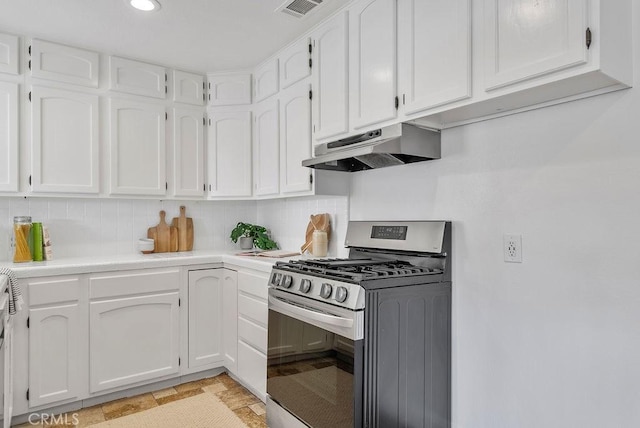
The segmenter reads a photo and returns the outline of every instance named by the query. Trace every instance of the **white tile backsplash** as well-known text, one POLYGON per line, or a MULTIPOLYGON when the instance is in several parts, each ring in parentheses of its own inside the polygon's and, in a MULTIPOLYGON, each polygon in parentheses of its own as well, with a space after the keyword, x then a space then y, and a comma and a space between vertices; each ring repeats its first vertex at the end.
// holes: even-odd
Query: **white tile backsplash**
POLYGON ((13 255, 10 245, 12 233, 13 216, 30 215, 34 222, 40 222, 49 227, 53 246, 54 258, 81 257, 92 255, 111 255, 132 254, 137 252, 137 240, 146 236, 148 228, 159 224, 159 210, 165 210, 167 223, 179 215, 179 205, 186 205, 187 216, 194 220, 194 250, 217 250, 226 251, 238 249, 237 244, 232 243, 228 237, 231 230, 238 221, 251 222, 255 223, 257 218, 257 205, 255 201, 171 201, 116 199, 84 199, 0 197, 0 261, 10 261, 13 255))
POLYGON ((179 215, 179 205, 185 205, 188 217, 193 219, 195 232, 194 249, 231 251, 239 248, 229 240, 229 233, 238 221, 261 224, 269 229, 273 238, 283 249, 297 251, 304 242, 305 233, 311 214, 329 213, 331 217, 332 237, 329 243, 329 255, 342 257, 347 255, 344 245, 348 217, 348 198, 344 196, 334 197, 315 197, 293 198, 258 201, 172 201, 117 199, 87 199, 0 197, 0 261, 12 260, 10 243, 14 215, 31 215, 34 222, 40 222, 49 227, 52 239, 54 258, 132 254, 137 252, 137 240, 146 236, 148 228, 159 224, 159 210, 165 210, 167 223, 179 215))
POLYGON ((348 252, 344 247, 346 228, 349 216, 348 209, 348 196, 332 196, 328 197, 313 197, 280 199, 257 201, 257 222, 270 230, 273 239, 280 244, 280 248, 299 252, 301 246, 305 243, 305 233, 310 219, 310 215, 314 214, 329 213, 331 218, 331 227, 332 233, 328 248, 328 255, 332 257, 346 257, 348 252))

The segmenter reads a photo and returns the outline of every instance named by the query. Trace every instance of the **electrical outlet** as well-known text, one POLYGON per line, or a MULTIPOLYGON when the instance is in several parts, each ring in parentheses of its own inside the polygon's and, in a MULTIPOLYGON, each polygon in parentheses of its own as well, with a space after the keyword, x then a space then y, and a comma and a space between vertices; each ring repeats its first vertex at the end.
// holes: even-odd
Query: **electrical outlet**
POLYGON ((509 262, 522 263, 522 239, 521 235, 505 234, 503 237, 504 259, 505 262, 509 262))

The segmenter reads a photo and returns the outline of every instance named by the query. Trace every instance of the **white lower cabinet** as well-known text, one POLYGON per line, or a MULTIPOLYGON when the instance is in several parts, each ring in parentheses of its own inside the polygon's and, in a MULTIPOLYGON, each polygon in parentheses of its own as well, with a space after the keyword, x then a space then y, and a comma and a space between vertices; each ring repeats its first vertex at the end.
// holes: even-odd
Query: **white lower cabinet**
POLYGON ((179 370, 179 289, 180 280, 179 268, 171 269, 132 271, 91 276, 89 280, 90 370, 90 392, 94 393, 177 374, 179 370))
POLYGON ((239 371, 238 375, 245 385, 264 402, 266 401, 266 387, 267 365, 267 358, 265 354, 258 351, 241 340, 238 341, 238 363, 239 371))
POLYGON ((29 371, 29 388, 27 396, 30 408, 67 400, 80 399, 86 392, 87 370, 87 351, 88 333, 86 319, 86 306, 80 304, 81 289, 86 289, 86 281, 78 277, 52 277, 26 280, 30 300, 28 324, 29 371))
POLYGON ((238 341, 237 375, 244 385, 261 399, 266 401, 267 339, 268 307, 267 302, 267 296, 269 273, 241 270, 237 273, 238 285, 237 327, 238 341))
POLYGON ((219 329, 222 333, 224 365, 227 369, 233 373, 237 373, 238 345, 238 284, 238 276, 236 271, 227 269, 223 269, 222 296, 222 314, 223 324, 219 329))
POLYGON ((223 321, 223 294, 225 285, 226 269, 205 269, 189 271, 188 277, 189 323, 189 346, 189 368, 213 365, 222 365, 224 358, 222 338, 222 333, 223 321))

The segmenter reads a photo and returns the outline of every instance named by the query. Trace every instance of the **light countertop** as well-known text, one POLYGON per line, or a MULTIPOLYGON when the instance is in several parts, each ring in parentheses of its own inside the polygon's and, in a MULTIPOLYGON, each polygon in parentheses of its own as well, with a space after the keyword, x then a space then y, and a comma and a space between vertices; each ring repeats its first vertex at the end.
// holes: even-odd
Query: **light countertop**
POLYGON ((179 252, 143 254, 134 254, 111 256, 102 256, 75 258, 65 258, 57 260, 38 262, 15 263, 9 262, 0 262, 0 267, 6 267, 12 269, 18 278, 26 278, 50 276, 126 270, 209 264, 219 264, 228 267, 239 267, 266 272, 270 272, 273 265, 278 261, 287 261, 305 256, 296 256, 280 258, 271 258, 259 256, 239 256, 234 252, 210 251, 190 251, 186 252, 179 252))

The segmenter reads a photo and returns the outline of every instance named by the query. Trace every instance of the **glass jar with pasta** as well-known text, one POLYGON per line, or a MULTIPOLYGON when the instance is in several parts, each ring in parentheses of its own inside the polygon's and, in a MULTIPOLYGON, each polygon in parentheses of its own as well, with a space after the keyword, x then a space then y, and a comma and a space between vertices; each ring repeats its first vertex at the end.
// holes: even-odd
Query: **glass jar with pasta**
POLYGON ((14 240, 15 248, 13 262, 27 262, 32 261, 31 244, 30 246, 32 221, 30 216, 18 216, 14 218, 14 240))

